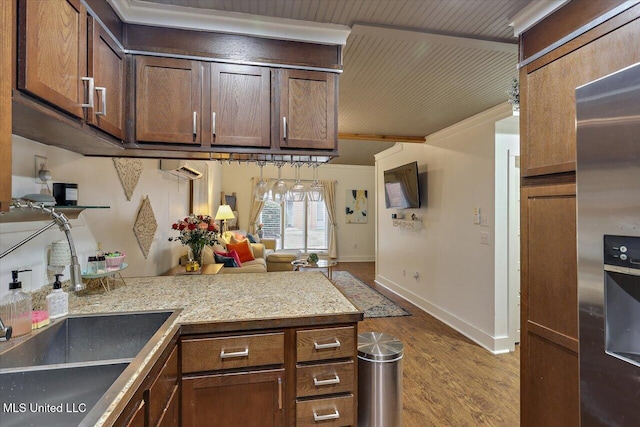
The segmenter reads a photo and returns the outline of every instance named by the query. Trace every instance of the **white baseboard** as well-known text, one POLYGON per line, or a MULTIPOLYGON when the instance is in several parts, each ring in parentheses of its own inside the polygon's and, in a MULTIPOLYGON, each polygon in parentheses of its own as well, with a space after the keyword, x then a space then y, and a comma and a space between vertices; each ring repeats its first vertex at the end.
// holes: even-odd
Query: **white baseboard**
POLYGON ((415 305, 427 313, 431 315, 489 351, 494 354, 499 354, 508 353, 510 345, 506 337, 494 337, 479 329, 465 321, 410 291, 380 275, 376 275, 375 282, 415 305))

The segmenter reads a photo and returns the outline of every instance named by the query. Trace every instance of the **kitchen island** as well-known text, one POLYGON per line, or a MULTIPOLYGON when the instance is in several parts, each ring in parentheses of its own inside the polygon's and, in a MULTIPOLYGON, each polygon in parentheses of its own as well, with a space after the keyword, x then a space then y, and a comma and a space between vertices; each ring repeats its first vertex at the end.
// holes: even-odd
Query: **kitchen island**
POLYGON ((163 338, 145 357, 136 373, 104 412, 99 425, 132 425, 138 417, 145 420, 139 425, 178 425, 165 420, 169 415, 186 426, 200 424, 206 419, 208 425, 300 425, 319 417, 346 417, 350 424, 356 421, 357 381, 356 356, 357 324, 364 316, 322 273, 275 272, 204 276, 197 275, 127 278, 127 284, 108 292, 97 289, 69 295, 70 314, 84 314, 179 309, 180 313, 163 338), (255 404, 273 403, 267 418, 254 411, 247 411, 231 400, 239 392, 255 404), (167 379, 173 390, 159 403, 148 401, 156 382, 167 379), (153 418, 154 406, 160 406, 158 418, 153 418), (176 372, 168 375, 175 369, 167 366, 174 362, 176 372), (180 400, 182 411, 177 410, 180 400))

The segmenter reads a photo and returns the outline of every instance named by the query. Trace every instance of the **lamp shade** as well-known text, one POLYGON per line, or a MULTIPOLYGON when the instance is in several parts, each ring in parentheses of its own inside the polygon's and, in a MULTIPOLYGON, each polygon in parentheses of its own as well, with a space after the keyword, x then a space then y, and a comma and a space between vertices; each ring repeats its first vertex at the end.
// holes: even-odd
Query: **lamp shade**
POLYGON ((235 217, 231 208, 229 205, 220 205, 215 216, 215 220, 225 220, 234 219, 235 217))
POLYGON ((71 265, 71 253, 69 245, 66 240, 61 240, 52 243, 51 248, 49 262, 49 266, 57 266, 61 267, 64 266, 71 265))

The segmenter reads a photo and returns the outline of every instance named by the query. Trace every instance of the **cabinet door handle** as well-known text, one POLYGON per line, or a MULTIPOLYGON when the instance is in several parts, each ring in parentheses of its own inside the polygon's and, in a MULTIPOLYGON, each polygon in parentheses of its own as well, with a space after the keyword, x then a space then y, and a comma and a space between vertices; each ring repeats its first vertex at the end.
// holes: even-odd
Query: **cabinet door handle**
POLYGON ((93 108, 94 100, 94 78, 90 77, 82 77, 82 81, 87 81, 88 83, 88 103, 82 104, 81 105, 82 108, 93 108))
POLYGON ((282 118, 283 124, 283 139, 287 139, 287 121, 286 116, 283 116, 283 120, 282 118))
POLYGON ((105 87, 95 87, 95 91, 101 92, 101 104, 102 108, 101 111, 96 111, 95 114, 96 116, 105 115, 107 114, 107 92, 105 87))
POLYGON ((216 114, 214 111, 212 114, 212 135, 215 136, 216 134, 216 114))
POLYGON ((197 113, 195 110, 193 113, 193 132, 192 132, 195 137, 197 134, 197 113))
POLYGON ((317 350, 333 348, 339 348, 341 345, 339 340, 335 338, 335 342, 331 343, 323 344, 319 344, 316 342, 314 342, 314 349, 317 350))
POLYGON ((250 349, 246 348, 244 350, 235 352, 230 352, 228 353, 223 349, 220 354, 220 358, 222 359, 229 358, 248 357, 249 355, 249 350, 250 349))
POLYGON ((322 386, 340 384, 340 379, 338 375, 334 373, 334 378, 325 380, 319 380, 315 377, 313 378, 314 386, 319 387, 317 386, 322 386))
POLYGON ((334 409, 335 412, 331 414, 322 415, 318 415, 314 410, 313 414, 314 420, 316 422, 328 420, 339 419, 340 417, 339 411, 336 409, 334 409))
POLYGON ((283 406, 282 405, 283 398, 282 389, 282 379, 280 378, 278 378, 278 409, 281 410, 283 406))

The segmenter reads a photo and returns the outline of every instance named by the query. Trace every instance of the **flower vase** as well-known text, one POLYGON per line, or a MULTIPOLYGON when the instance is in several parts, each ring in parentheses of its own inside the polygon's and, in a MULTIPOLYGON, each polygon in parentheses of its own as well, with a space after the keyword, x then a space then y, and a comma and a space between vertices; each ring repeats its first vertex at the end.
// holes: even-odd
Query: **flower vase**
POLYGON ((257 230, 257 234, 259 238, 262 238, 263 236, 263 231, 264 230, 261 229, 257 230))
POLYGON ((191 244, 193 245, 189 245, 189 260, 192 261, 196 261, 198 264, 200 269, 203 265, 204 245, 191 244))

